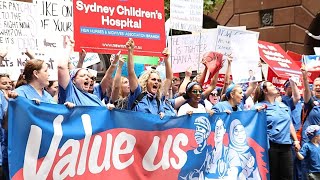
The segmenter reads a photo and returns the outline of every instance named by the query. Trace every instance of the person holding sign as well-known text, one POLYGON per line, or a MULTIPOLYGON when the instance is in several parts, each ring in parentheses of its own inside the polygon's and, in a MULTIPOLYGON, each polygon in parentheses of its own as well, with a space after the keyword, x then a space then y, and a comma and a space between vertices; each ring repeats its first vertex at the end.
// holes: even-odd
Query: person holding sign
POLYGON ((69 76, 68 61, 69 57, 73 49, 74 43, 72 40, 69 40, 69 45, 70 51, 68 55, 69 56, 64 59, 66 60, 60 61, 60 62, 58 66, 58 71, 59 93, 59 104, 63 103, 67 101, 74 103, 75 105, 90 106, 104 106, 101 100, 97 96, 92 94, 88 92, 89 90, 90 83, 88 73, 89 75, 88 69, 78 68, 71 70, 70 74, 69 76))
POLYGON ((134 46, 134 42, 131 38, 127 41, 126 46, 128 50, 128 75, 130 90, 129 98, 128 103, 128 108, 135 111, 160 115, 161 120, 164 116, 164 109, 162 104, 160 101, 161 93, 160 93, 162 82, 159 72, 153 69, 144 72, 138 79, 135 73, 134 68, 133 56, 134 46))
POLYGON ((300 150, 300 144, 297 138, 296 132, 292 123, 290 115, 290 109, 283 103, 275 100, 278 95, 278 90, 272 83, 264 80, 256 90, 254 98, 254 102, 259 102, 252 108, 257 109, 263 109, 260 107, 264 107, 266 112, 267 118, 267 134, 269 141, 270 146, 269 151, 269 159, 270 175, 270 179, 293 179, 293 167, 291 147, 292 141, 290 137, 291 136, 293 140, 293 144, 296 150, 300 150))

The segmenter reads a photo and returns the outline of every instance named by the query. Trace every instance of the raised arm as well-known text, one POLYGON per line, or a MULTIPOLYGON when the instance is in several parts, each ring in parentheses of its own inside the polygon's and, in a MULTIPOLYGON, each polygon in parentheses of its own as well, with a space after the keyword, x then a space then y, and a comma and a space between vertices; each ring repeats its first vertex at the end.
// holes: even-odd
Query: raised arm
POLYGON ((166 78, 164 82, 163 90, 162 95, 166 95, 170 88, 172 84, 173 75, 171 65, 168 59, 169 55, 168 50, 166 47, 162 53, 165 57, 164 58, 165 67, 166 71, 166 78))
POLYGON ((249 86, 246 91, 245 94, 245 98, 251 97, 250 96, 252 93, 256 88, 258 83, 256 82, 249 82, 249 86))
POLYGON ((179 94, 185 93, 187 84, 191 81, 192 71, 191 72, 191 67, 190 67, 186 70, 184 79, 179 88, 179 94))
POLYGON ((34 52, 29 49, 26 49, 25 55, 26 55, 31 59, 35 59, 35 55, 34 52))
POLYGON ((131 92, 134 92, 138 86, 138 80, 134 70, 133 54, 134 48, 134 43, 133 39, 129 38, 128 43, 127 41, 126 46, 128 50, 128 59, 127 63, 128 73, 128 77, 130 89, 131 92))
POLYGON ((66 89, 69 83, 70 79, 69 71, 68 66, 70 55, 73 51, 74 43, 74 41, 68 38, 66 38, 66 42, 65 43, 67 44, 66 48, 67 48, 65 53, 64 56, 60 60, 58 64, 58 84, 64 89, 66 89))
POLYGON ((119 59, 119 65, 118 65, 116 73, 114 79, 113 83, 113 87, 110 100, 111 100, 112 104, 113 103, 119 98, 119 94, 121 83, 121 79, 122 69, 124 62, 124 60, 123 59, 118 56, 120 55, 116 55, 115 59, 119 59))
POLYGON ((87 53, 86 52, 83 48, 81 52, 79 52, 79 60, 77 66, 77 68, 82 68, 84 61, 85 58, 87 53))
POLYGON ((119 51, 116 56, 116 57, 111 63, 100 83, 101 89, 102 89, 102 93, 105 94, 107 90, 108 93, 112 92, 112 86, 113 80, 112 75, 115 70, 117 66, 117 63, 119 59, 119 54, 120 56, 121 51, 119 51))
POLYGON ((223 87, 221 91, 221 95, 225 94, 225 92, 227 88, 230 84, 230 79, 231 69, 232 57, 230 56, 228 56, 227 61, 227 68, 226 73, 224 79, 224 83, 223 87))
POLYGON ((307 73, 308 73, 305 68, 305 66, 303 63, 301 69, 303 79, 304 89, 304 102, 307 103, 308 103, 311 97, 311 90, 309 89, 309 85, 307 73))
POLYGON ((212 79, 209 87, 203 92, 204 98, 207 98, 210 94, 215 88, 216 87, 219 73, 219 71, 217 71, 217 72, 212 79))
POLYGON ((291 77, 289 80, 291 88, 292 88, 292 96, 294 104, 295 105, 297 104, 300 99, 299 89, 298 89, 297 85, 293 80, 291 77))

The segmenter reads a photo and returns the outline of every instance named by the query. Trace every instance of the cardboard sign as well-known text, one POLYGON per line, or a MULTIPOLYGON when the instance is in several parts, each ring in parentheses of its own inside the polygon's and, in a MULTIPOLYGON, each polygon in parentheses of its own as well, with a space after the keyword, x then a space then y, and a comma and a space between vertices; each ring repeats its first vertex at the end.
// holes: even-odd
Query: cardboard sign
POLYGON ((170 14, 171 28, 174 29, 185 31, 189 31, 193 32, 194 31, 198 32, 202 30, 203 18, 203 0, 199 0, 195 1, 191 0, 173 0, 175 1, 170 1, 170 14))

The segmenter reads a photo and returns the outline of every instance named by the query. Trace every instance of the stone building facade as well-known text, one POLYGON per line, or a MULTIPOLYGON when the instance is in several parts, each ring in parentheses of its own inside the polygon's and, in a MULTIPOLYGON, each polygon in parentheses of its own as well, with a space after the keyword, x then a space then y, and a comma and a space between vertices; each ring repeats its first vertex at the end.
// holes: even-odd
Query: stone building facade
POLYGON ((320 35, 320 0, 226 0, 223 4, 216 6, 217 10, 214 12, 208 15, 217 21, 220 25, 231 26, 246 26, 248 30, 251 30, 260 32, 260 40, 276 43, 282 46, 286 50, 290 50, 302 54, 314 54, 313 47, 320 47, 320 41, 315 40, 307 35, 304 31, 308 30, 315 35, 320 35))

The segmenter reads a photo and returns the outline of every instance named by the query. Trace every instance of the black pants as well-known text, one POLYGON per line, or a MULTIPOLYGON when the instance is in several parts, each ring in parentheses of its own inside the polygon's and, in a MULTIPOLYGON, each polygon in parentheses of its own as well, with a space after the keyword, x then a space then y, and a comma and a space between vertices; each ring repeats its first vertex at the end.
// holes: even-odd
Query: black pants
POLYGON ((283 144, 278 144, 270 142, 270 148, 268 152, 269 156, 269 162, 270 176, 270 180, 292 180, 293 178, 293 165, 292 158, 291 145, 283 144))

